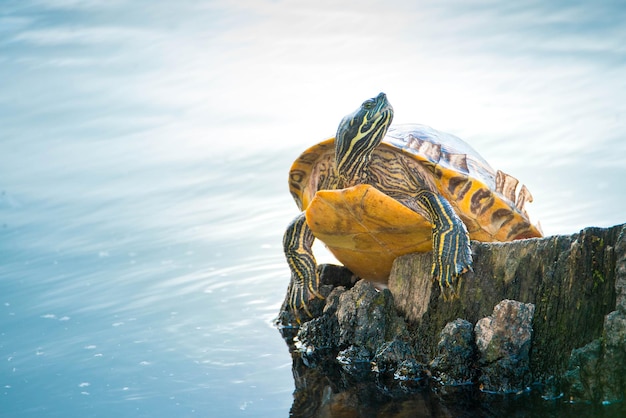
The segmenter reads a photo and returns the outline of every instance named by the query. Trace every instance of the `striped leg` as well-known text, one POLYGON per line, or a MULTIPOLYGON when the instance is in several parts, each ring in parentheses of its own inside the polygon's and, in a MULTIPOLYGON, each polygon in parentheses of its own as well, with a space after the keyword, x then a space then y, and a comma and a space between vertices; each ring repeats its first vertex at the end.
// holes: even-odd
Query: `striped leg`
POLYGON ((303 212, 294 219, 289 225, 284 235, 283 242, 284 251, 291 271, 291 280, 289 290, 290 306, 298 322, 300 322, 298 312, 301 308, 310 317, 312 316, 307 307, 307 303, 316 297, 322 299, 324 297, 318 292, 319 284, 319 278, 316 261, 312 251, 312 246, 315 238, 307 224, 305 216, 303 212))
POLYGON ((471 269, 472 259, 469 235, 464 224, 454 211, 448 201, 441 196, 428 190, 420 190, 416 197, 416 203, 429 214, 433 225, 433 252, 432 275, 438 281, 443 292, 446 287, 450 288, 454 293, 454 284, 461 274, 471 269))

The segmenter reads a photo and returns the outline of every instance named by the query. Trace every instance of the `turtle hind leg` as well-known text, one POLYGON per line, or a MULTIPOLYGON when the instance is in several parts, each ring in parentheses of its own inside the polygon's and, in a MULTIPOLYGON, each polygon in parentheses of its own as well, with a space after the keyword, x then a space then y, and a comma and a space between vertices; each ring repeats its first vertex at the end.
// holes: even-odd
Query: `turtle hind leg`
POLYGON ((308 308, 309 301, 316 298, 325 299, 319 292, 319 275, 317 269, 317 264, 312 251, 312 246, 315 238, 307 223, 303 212, 290 223, 285 232, 283 239, 283 247, 286 258, 291 271, 291 279, 288 292, 289 296, 289 305, 298 323, 301 323, 299 313, 301 310, 309 317, 313 317, 308 308))
POLYGON ((421 190, 416 197, 416 203, 429 214, 433 227, 433 249, 432 274, 434 279, 438 281, 444 297, 448 298, 448 294, 453 297, 455 296, 455 288, 461 275, 471 269, 472 263, 472 258, 469 235, 464 224, 456 214, 448 201, 441 196, 428 190, 421 190))

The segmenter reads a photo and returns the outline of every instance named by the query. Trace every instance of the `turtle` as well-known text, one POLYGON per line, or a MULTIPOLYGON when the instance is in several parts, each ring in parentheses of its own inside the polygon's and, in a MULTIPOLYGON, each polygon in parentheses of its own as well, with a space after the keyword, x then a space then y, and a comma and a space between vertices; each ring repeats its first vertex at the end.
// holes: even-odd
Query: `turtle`
POLYGON ((319 291, 320 279, 312 247, 315 239, 321 240, 335 257, 357 277, 385 285, 393 263, 398 256, 410 253, 432 251, 432 276, 444 293, 453 295, 460 276, 472 268, 471 240, 501 242, 542 236, 540 226, 532 224, 524 207, 533 198, 525 185, 519 186, 518 180, 500 170, 495 171, 482 157, 460 138, 420 124, 391 125, 394 111, 385 94, 381 93, 375 97, 364 101, 359 108, 341 120, 336 135, 305 150, 292 164, 289 174, 289 190, 301 212, 288 224, 283 239, 284 251, 291 273, 287 300, 299 323, 302 310, 311 317, 308 305, 315 298, 324 299, 319 291))

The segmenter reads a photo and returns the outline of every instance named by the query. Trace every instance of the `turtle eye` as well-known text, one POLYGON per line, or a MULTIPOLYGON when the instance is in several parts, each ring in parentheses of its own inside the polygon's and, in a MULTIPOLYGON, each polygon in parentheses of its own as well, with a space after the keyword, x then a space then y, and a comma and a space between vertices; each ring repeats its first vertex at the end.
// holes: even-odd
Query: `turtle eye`
POLYGON ((375 104, 375 102, 373 99, 369 99, 364 102, 363 101, 362 107, 367 110, 369 110, 373 108, 375 104))

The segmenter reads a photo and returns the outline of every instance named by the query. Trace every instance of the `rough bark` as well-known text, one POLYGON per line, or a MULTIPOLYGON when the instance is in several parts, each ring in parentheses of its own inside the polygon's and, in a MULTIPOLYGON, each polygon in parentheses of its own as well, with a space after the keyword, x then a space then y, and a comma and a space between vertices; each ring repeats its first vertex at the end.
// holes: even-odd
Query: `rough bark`
MULTIPOLYGON (((530 349, 530 370, 534 381, 548 384, 558 390, 562 375, 573 365, 569 364, 572 351, 604 336, 600 349, 612 356, 617 356, 619 351, 611 348, 610 344, 622 348, 626 347, 620 320, 626 311, 626 287, 625 224, 607 228, 587 228, 577 234, 503 243, 472 243, 474 262, 473 272, 465 274, 457 290, 458 297, 452 300, 444 300, 437 285, 433 285, 430 275, 431 254, 412 254, 397 258, 388 283, 397 307, 411 326, 419 352, 429 359, 436 355, 440 332, 448 322, 461 318, 473 323, 490 314, 494 306, 505 299, 534 304, 533 334, 530 349), (614 311, 612 318, 605 326, 605 318, 614 311)), ((622 393, 608 394, 609 398, 624 398, 622 393)), ((603 398, 594 391, 593 399, 603 398)))

